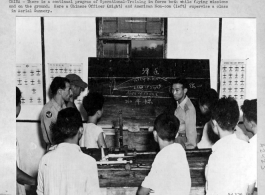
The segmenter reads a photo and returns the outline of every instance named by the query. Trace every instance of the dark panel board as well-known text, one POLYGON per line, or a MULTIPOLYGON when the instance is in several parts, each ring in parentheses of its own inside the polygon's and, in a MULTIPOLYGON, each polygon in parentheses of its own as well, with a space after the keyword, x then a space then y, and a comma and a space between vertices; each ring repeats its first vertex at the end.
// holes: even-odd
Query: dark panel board
MULTIPOLYGON (((174 78, 182 76, 186 78, 189 84, 188 96, 193 102, 198 111, 197 99, 199 92, 206 88, 210 88, 210 77, 209 60, 181 59, 128 59, 106 58, 89 58, 88 77, 89 90, 99 92, 103 94, 105 98, 104 113, 100 124, 108 125, 116 127, 119 115, 119 110, 122 110, 124 122, 124 126, 131 130, 136 130, 140 128, 149 127, 153 125, 154 119, 168 107, 170 106, 173 100, 171 96, 171 84, 174 78)), ((198 118, 197 125, 200 125, 200 115, 197 111, 198 118)))

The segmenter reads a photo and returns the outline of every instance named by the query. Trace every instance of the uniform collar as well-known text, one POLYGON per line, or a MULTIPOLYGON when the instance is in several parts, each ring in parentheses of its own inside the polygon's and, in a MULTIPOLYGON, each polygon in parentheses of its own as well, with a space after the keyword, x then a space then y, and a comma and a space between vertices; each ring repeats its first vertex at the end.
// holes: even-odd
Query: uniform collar
POLYGON ((234 143, 234 140, 237 139, 239 138, 237 138, 235 133, 234 133, 230 135, 228 135, 218 140, 212 147, 212 152, 216 151, 217 150, 219 149, 217 148, 221 148, 225 146, 231 147, 230 146, 231 144, 229 143, 234 143))
POLYGON ((183 110, 184 108, 184 107, 188 100, 188 96, 186 95, 185 99, 179 104, 177 101, 177 106, 179 107, 180 106, 183 110))
POLYGON ((63 103, 62 107, 53 99, 55 98, 52 98, 51 101, 53 105, 56 109, 57 110, 59 111, 63 108, 66 108, 66 105, 64 104, 63 103))

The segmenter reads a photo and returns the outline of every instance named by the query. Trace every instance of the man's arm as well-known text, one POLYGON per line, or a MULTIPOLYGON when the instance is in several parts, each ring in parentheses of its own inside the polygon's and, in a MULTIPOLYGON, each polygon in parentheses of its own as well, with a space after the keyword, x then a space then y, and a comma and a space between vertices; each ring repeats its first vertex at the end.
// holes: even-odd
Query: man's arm
POLYGON ((188 109, 186 112, 185 121, 186 127, 186 131, 187 143, 185 144, 187 149, 194 149, 196 146, 197 133, 196 126, 196 114, 195 109, 188 109))
POLYGON ((53 118, 55 117, 53 112, 49 110, 47 112, 45 109, 41 115, 41 127, 43 138, 46 144, 51 145, 52 145, 51 134, 50 129, 52 122, 53 118))
POLYGON ((18 168, 17 164, 16 166, 17 172, 17 182, 20 184, 25 185, 23 184, 32 185, 36 185, 36 179, 30 176, 18 168))
POLYGON ((103 132, 101 132, 98 137, 98 141, 97 141, 99 148, 104 147, 102 148, 107 148, 104 137, 103 132))
POLYGON ((38 195, 43 195, 44 193, 44 185, 42 171, 42 158, 39 164, 38 171, 38 184, 37 189, 36 191, 38 195))
POLYGON ((139 195, 148 195, 150 193, 151 189, 149 188, 147 188, 140 186, 138 189, 136 194, 139 195))

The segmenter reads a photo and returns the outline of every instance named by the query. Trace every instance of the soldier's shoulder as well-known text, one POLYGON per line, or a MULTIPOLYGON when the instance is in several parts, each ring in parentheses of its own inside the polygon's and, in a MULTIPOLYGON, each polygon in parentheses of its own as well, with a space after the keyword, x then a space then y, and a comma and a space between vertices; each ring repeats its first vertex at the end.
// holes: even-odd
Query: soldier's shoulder
POLYGON ((48 110, 52 108, 53 108, 53 104, 52 101, 47 102, 44 106, 43 109, 44 110, 48 110))
POLYGON ((186 111, 191 110, 194 110, 195 112, 195 108, 191 100, 189 98, 184 107, 185 112, 186 111))
POLYGON ((53 106, 54 107, 51 101, 49 101, 49 102, 45 104, 42 110, 42 114, 44 117, 51 118, 54 112, 53 106))

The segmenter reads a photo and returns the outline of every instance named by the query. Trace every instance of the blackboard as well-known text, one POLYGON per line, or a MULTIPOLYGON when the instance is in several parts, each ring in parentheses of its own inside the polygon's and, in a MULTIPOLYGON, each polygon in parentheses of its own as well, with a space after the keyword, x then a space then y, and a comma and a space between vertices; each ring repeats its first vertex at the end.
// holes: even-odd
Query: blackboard
MULTIPOLYGON (((196 109, 198 108, 197 99, 199 92, 206 88, 210 88, 210 77, 209 60, 201 59, 142 59, 108 58, 88 58, 88 87, 90 92, 98 92, 104 94, 105 100, 103 116, 99 124, 114 127, 118 126, 119 110, 122 110, 123 121, 125 127, 132 131, 137 131, 141 128, 147 128, 153 125, 154 119, 168 107, 172 103, 173 99, 171 96, 171 83, 174 78, 182 76, 186 78, 189 84, 189 89, 187 94, 194 104, 196 109)), ((197 112, 197 126, 200 122, 199 117, 199 112, 197 112)))

